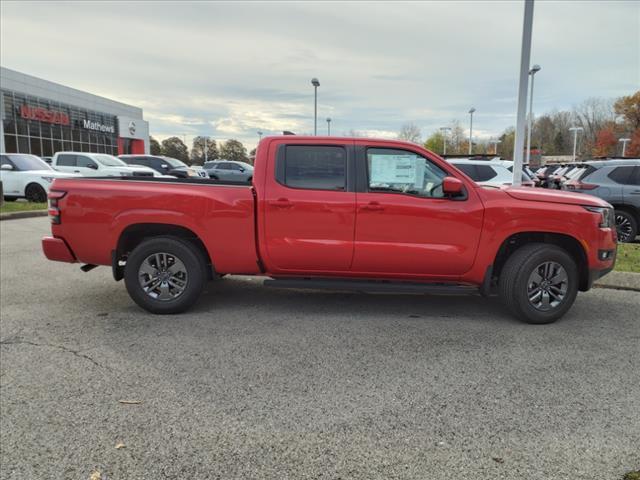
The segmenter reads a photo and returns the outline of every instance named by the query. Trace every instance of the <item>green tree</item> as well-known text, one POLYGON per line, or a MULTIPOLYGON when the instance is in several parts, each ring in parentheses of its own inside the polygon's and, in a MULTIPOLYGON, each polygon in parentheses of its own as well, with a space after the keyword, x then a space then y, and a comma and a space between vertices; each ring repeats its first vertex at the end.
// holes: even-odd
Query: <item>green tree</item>
POLYGON ((153 155, 161 155, 161 146, 160 144, 154 137, 150 136, 149 140, 150 146, 150 154, 153 155))
POLYGON ((173 136, 175 137, 170 137, 162 141, 161 146, 162 155, 178 159, 189 164, 188 148, 180 138, 173 136))
MULTIPOLYGON (((440 131, 436 131, 430 135, 425 142, 424 145, 425 148, 435 153, 440 154, 444 154, 444 134, 440 131)), ((449 148, 447 152, 449 154, 449 148)))
POLYGON ((248 162, 247 151, 243 144, 239 141, 234 139, 230 139, 221 145, 219 151, 219 158, 228 160, 248 162))
POLYGON ((501 143, 498 144, 498 153, 502 159, 513 159, 514 146, 515 142, 515 127, 508 127, 504 132, 499 138, 501 143))
POLYGON ((206 160, 208 161, 218 159, 219 155, 218 149, 216 141, 204 136, 196 136, 193 141, 192 150, 191 148, 190 156, 192 164, 201 165, 205 162, 204 147, 205 149, 205 138, 206 140, 207 151, 206 160))

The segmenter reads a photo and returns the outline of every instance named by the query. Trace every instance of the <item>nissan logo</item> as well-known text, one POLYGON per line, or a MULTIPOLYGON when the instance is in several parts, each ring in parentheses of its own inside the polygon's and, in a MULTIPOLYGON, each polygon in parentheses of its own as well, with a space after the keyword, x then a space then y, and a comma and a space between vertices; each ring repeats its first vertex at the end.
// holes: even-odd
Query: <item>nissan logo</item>
POLYGON ((130 135, 134 136, 136 132, 136 125, 134 121, 131 121, 128 126, 128 130, 130 134, 130 135))

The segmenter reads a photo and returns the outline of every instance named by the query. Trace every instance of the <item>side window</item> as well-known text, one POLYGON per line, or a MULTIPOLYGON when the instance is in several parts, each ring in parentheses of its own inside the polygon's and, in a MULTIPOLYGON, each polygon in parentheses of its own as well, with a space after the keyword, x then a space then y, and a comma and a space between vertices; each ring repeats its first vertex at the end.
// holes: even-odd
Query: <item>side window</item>
POLYGON ((636 186, 640 186, 640 166, 636 166, 635 168, 634 166, 634 171, 631 177, 631 181, 630 184, 636 186))
POLYGON ((227 165, 229 165, 229 168, 230 170, 239 171, 243 169, 240 166, 236 164, 231 163, 227 165))
POLYGON ((476 181, 477 177, 476 166, 472 165, 458 163, 453 165, 455 166, 455 167, 464 173, 468 176, 473 180, 476 181))
POLYGON ((367 149, 368 183, 370 191, 393 192, 403 193, 422 197, 439 198, 444 197, 442 182, 447 173, 429 160, 415 153, 406 150, 375 148, 367 149))
POLYGON ((97 166, 95 162, 91 159, 88 157, 79 155, 75 158, 77 158, 77 167, 91 168, 91 166, 97 166))
POLYGON ((294 188, 324 190, 346 190, 347 155, 344 147, 334 146, 287 146, 285 151, 284 168, 284 185, 294 188))
POLYGON ((75 167, 76 165, 76 155, 68 154, 62 154, 58 156, 57 161, 57 166, 68 166, 75 167))
POLYGON ((629 185, 631 184, 631 177, 633 172, 634 166, 621 166, 623 167, 618 167, 612 170, 608 175, 609 178, 618 184, 629 185))
POLYGON ((488 181, 494 178, 498 175, 496 171, 490 166, 486 165, 476 165, 476 172, 477 178, 474 178, 475 181, 481 182, 488 181))

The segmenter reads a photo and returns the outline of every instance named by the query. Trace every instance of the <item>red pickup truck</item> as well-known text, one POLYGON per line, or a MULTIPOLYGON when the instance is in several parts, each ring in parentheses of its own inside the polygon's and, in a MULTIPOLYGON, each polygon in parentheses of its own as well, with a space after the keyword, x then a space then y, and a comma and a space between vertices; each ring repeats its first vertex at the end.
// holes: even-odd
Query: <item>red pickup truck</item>
POLYGON ((154 314, 183 312, 195 303, 208 279, 228 274, 269 276, 264 285, 293 288, 326 288, 374 292, 499 294, 508 308, 518 317, 530 323, 549 323, 561 317, 572 305, 579 291, 588 291, 594 280, 613 269, 616 255, 616 238, 612 207, 600 199, 585 195, 526 188, 480 186, 437 155, 409 142, 357 138, 278 136, 264 138, 258 146, 252 185, 199 179, 111 178, 55 179, 49 195, 52 235, 42 239, 44 254, 51 260, 83 263, 85 272, 98 265, 111 266, 115 280, 124 279, 129 294, 138 305, 154 314))

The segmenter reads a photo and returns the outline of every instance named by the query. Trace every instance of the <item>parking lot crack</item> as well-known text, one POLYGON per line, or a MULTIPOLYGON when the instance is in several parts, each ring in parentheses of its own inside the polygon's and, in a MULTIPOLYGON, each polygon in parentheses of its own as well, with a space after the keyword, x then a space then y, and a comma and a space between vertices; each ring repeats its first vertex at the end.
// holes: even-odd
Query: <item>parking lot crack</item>
POLYGON ((89 361, 99 368, 107 368, 106 366, 102 365, 95 360, 91 357, 78 351, 61 345, 57 345, 45 343, 38 343, 13 337, 6 340, 0 341, 0 345, 27 345, 39 347, 45 347, 52 348, 60 350, 64 352, 70 353, 75 356, 89 361))

